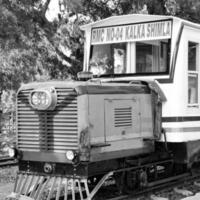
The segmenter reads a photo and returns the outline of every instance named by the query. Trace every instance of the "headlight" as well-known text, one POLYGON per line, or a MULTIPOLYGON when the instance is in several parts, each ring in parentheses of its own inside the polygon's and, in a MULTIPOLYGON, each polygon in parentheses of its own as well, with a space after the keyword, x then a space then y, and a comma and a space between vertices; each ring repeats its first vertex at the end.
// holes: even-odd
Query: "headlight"
POLYGON ((8 153, 9 157, 14 158, 16 154, 16 150, 12 148, 9 147, 7 151, 8 151, 8 153))
POLYGON ((32 104, 35 106, 40 106, 38 105, 47 106, 49 103, 50 99, 49 95, 45 92, 33 92, 32 97, 32 104))
POLYGON ((52 110, 56 107, 57 101, 57 97, 56 90, 53 88, 43 88, 45 89, 40 89, 32 91, 29 98, 29 101, 32 107, 39 110, 52 110))
POLYGON ((75 157, 75 153, 72 151, 70 150, 66 152, 66 156, 68 160, 72 161, 75 157))

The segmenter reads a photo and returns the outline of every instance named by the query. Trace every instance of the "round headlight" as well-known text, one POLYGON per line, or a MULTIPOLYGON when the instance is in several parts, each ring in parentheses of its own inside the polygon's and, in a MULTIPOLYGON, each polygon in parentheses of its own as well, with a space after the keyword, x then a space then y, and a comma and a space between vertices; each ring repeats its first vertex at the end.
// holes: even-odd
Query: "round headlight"
POLYGON ((46 89, 41 89, 35 90, 30 93, 30 96, 29 101, 32 107, 39 110, 53 110, 55 107, 57 103, 57 96, 56 92, 54 88, 44 88, 46 89))
POLYGON ((46 91, 36 91, 32 93, 31 97, 31 101, 32 105, 42 108, 48 106, 50 103, 51 99, 51 95, 46 91))
POLYGON ((48 93, 42 92, 40 94, 40 104, 44 106, 45 106, 49 105, 50 101, 50 97, 46 94, 48 93))
POLYGON ((8 154, 10 158, 11 156, 11 158, 15 157, 16 152, 15 149, 12 148, 8 148, 8 154))
POLYGON ((73 151, 70 150, 66 152, 66 156, 68 160, 72 161, 75 157, 75 155, 73 151))
POLYGON ((32 96, 31 100, 32 104, 37 106, 38 104, 39 106, 39 100, 38 93, 33 93, 32 96))

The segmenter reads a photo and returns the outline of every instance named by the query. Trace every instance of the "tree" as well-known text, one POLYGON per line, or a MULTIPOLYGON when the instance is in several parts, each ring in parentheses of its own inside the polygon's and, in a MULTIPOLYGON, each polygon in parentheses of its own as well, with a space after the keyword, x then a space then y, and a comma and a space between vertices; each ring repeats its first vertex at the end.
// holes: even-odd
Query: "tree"
POLYGON ((25 3, 21 1, 1 1, 0 12, 1 13, 0 20, 0 26, 1 30, 0 39, 1 43, 0 55, 1 59, 0 60, 0 73, 1 91, 7 89, 14 88, 14 89, 18 88, 21 81, 26 82, 34 79, 36 74, 40 72, 41 62, 41 57, 44 57, 44 53, 42 50, 45 44, 41 39, 43 37, 42 30, 38 26, 38 22, 34 21, 36 13, 31 10, 31 5, 29 0, 25 3))
POLYGON ((178 9, 176 15, 184 19, 189 20, 196 23, 200 23, 200 4, 199 0, 177 0, 178 9))
POLYGON ((0 91, 8 89, 17 89, 22 82, 26 82, 41 79, 59 78, 62 79, 70 76, 74 76, 81 66, 80 58, 81 60, 82 58, 81 46, 84 41, 81 41, 82 33, 73 27, 76 27, 69 23, 64 23, 63 18, 58 21, 49 22, 45 16, 50 0, 43 1, 41 0, 2 0, 0 3, 0 26, 1 30, 0 37, 0 91))
POLYGON ((83 57, 83 34, 80 30, 79 26, 86 23, 115 15, 134 13, 139 13, 143 10, 143 6, 146 5, 149 14, 173 14, 193 21, 198 22, 200 18, 200 4, 198 0, 129 0, 59 0, 60 11, 56 20, 49 22, 46 16, 50 3, 57 0, 1 0, 0 3, 0 81, 0 91, 12 88, 17 89, 21 82, 27 82, 42 79, 63 79, 69 77, 75 78, 77 72, 82 69, 83 57), (168 8, 175 2, 177 8, 176 13, 172 13, 168 8))
POLYGON ((63 79, 69 77, 76 78, 76 73, 82 69, 83 57, 83 34, 80 30, 79 26, 85 23, 108 17, 114 15, 133 13, 137 13, 143 6, 146 3, 149 9, 149 13, 154 13, 158 14, 163 12, 163 1, 153 0, 148 1, 142 0, 72 0, 59 0, 60 10, 57 20, 53 21, 48 21, 46 15, 49 5, 54 0, 0 0, 0 27, 1 31, 0 36, 0 91, 8 89, 16 89, 20 86, 21 82, 27 82, 42 79, 63 79))

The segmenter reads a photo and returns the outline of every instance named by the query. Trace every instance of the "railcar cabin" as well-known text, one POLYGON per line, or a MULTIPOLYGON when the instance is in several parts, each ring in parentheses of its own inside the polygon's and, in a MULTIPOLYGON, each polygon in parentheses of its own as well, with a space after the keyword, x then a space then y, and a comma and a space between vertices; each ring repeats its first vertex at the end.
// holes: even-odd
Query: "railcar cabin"
POLYGON ((115 16, 82 26, 85 36, 83 70, 78 75, 79 80, 54 81, 26 84, 19 89, 17 97, 17 145, 15 149, 10 149, 11 154, 19 161, 19 169, 14 190, 10 198, 16 197, 23 198, 28 195, 30 199, 40 199, 45 192, 48 200, 55 194, 56 199, 63 195, 66 199, 69 194, 73 200, 77 198, 76 193, 78 193, 81 199, 92 199, 99 189, 107 180, 112 178, 120 191, 125 187, 131 190, 147 186, 149 182, 153 182, 173 174, 172 168, 179 166, 189 168, 200 159, 200 87, 199 81, 200 65, 200 25, 176 17, 138 14, 115 16))
POLYGON ((189 162, 198 158, 195 155, 199 154, 200 124, 200 109, 199 104, 200 99, 199 92, 200 88, 199 81, 199 55, 200 57, 199 47, 200 35, 199 37, 200 26, 196 24, 181 19, 176 17, 166 16, 138 15, 129 15, 127 16, 115 16, 83 27, 86 33, 84 70, 91 72, 97 79, 98 77, 105 82, 126 81, 132 82, 137 81, 154 82, 158 85, 166 99, 162 104, 162 127, 165 133, 161 135, 160 141, 166 140, 170 147, 176 152, 177 158, 180 162, 189 162), (185 150, 184 156, 180 149, 185 150))

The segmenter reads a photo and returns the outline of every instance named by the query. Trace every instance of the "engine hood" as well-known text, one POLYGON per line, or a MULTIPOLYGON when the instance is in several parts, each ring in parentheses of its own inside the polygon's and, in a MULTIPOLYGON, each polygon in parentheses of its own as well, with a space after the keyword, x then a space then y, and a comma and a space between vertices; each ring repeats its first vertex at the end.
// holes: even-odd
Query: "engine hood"
POLYGON ((118 82, 114 82, 86 81, 88 82, 78 81, 68 80, 66 81, 56 81, 40 82, 36 82, 25 84, 22 85, 19 90, 25 90, 38 89, 51 87, 60 88, 74 88, 74 89, 77 93, 77 95, 94 94, 133 94, 131 93, 139 94, 150 93, 152 90, 156 92, 160 97, 161 101, 166 101, 166 98, 163 92, 155 81, 134 81, 130 83, 118 82))

